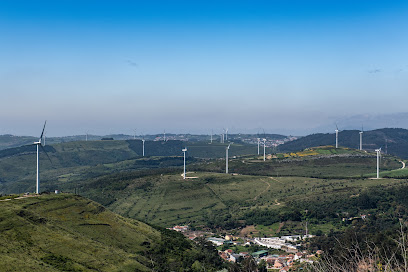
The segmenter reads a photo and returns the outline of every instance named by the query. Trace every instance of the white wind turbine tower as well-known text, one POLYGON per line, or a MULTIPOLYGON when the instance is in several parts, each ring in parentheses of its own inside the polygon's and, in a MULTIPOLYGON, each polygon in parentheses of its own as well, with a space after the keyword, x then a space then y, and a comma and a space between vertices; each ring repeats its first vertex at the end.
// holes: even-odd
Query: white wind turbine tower
POLYGON ((225 133, 226 131, 226 135, 225 140, 228 141, 228 128, 226 128, 225 133))
POLYGON ((213 129, 211 132, 211 138, 210 141, 212 145, 213 139, 213 129))
POLYGON ((263 159, 265 162, 266 158, 266 138, 263 139, 264 149, 264 157, 263 159))
POLYGON ((336 148, 338 148, 338 133, 339 131, 336 123, 336 131, 335 129, 336 137, 336 148))
POLYGON ((379 179, 379 168, 380 160, 381 152, 381 148, 375 150, 377 154, 377 179, 379 179))
POLYGON ((229 144, 226 148, 226 172, 228 175, 228 152, 231 144, 229 144))
POLYGON ((43 147, 42 142, 42 141, 44 134, 46 124, 46 120, 40 137, 38 141, 39 142, 35 142, 32 144, 37 146, 37 163, 36 180, 36 193, 39 194, 40 190, 40 175, 39 170, 40 172, 39 159, 39 148, 41 147, 47 156, 50 161, 51 161, 48 155, 43 147))
POLYGON ((185 149, 182 149, 182 151, 184 154, 184 170, 183 179, 186 179, 186 154, 187 148, 183 148, 185 149))
POLYGON ((360 136, 360 150, 364 150, 362 148, 362 141, 363 131, 363 127, 362 125, 362 130, 359 132, 360 136))
POLYGON ((142 155, 144 158, 145 154, 145 139, 142 139, 142 155))
POLYGON ((164 129, 164 143, 166 140, 166 133, 164 129))
POLYGON ((257 138, 258 144, 258 156, 260 153, 260 138, 257 138))

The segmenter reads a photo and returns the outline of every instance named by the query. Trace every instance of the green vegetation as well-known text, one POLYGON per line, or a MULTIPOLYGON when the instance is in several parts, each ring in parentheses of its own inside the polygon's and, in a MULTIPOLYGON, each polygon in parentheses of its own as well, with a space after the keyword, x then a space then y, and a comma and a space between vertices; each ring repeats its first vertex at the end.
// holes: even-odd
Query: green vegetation
MULTIPOLYGON (((179 167, 183 165, 181 148, 188 147, 188 163, 196 162, 196 157, 224 157, 226 144, 199 142, 186 143, 181 141, 145 141, 145 157, 141 157, 142 151, 142 142, 138 140, 114 141, 86 141, 68 142, 44 146, 51 160, 50 162, 44 152, 40 152, 41 170, 41 178, 44 190, 53 190, 61 182, 78 182, 91 178, 116 172, 157 168, 179 167)), ((36 146, 24 146, 0 151, 0 193, 20 193, 28 191, 34 191, 34 185, 36 166, 36 146)), ((249 154, 254 151, 252 145, 236 144, 231 147, 231 156, 243 154, 249 154)))
POLYGON ((156 229, 139 221, 124 218, 107 210, 101 205, 78 196, 62 194, 63 195, 43 195, 35 197, 24 197, 0 202, 0 237, 2 244, 0 251, 0 265, 10 271, 160 271, 190 271, 193 264, 197 259, 207 271, 213 271, 222 265, 214 248, 202 241, 195 243, 188 241, 181 234, 161 228, 156 229))
MULTIPOLYGON (((254 224, 261 225, 272 225, 277 222, 288 221, 298 222, 302 221, 307 217, 300 207, 307 204, 295 204, 313 202, 322 203, 337 200, 340 202, 374 188, 385 185, 392 187, 401 184, 402 180, 386 179, 325 179, 298 177, 275 177, 219 174, 215 173, 190 173, 186 176, 197 178, 183 180, 180 173, 156 173, 150 172, 143 175, 139 172, 130 172, 125 174, 116 174, 93 179, 83 183, 80 190, 82 194, 90 198, 101 202, 114 211, 125 216, 142 220, 163 226, 171 226, 177 224, 190 223, 196 226, 231 228, 254 224), (255 219, 258 213, 264 214, 263 219, 255 219)), ((285 224, 279 232, 284 233, 289 229, 304 230, 304 225, 285 224)), ((325 233, 329 230, 326 224, 331 223, 320 219, 309 223, 314 224, 321 224, 325 226, 321 228, 325 233)), ((337 228, 342 230, 341 218, 336 218, 337 228)))
MULTIPOLYGON (((385 128, 383 129, 373 130, 364 132, 363 137, 363 149, 372 151, 377 148, 382 147, 385 152, 386 149, 388 153, 403 158, 408 158, 408 130, 397 128, 385 128)), ((302 137, 294 141, 288 142, 278 147, 280 152, 291 152, 303 150, 307 148, 324 145, 333 145, 335 141, 335 133, 318 133, 302 137)), ((339 132, 339 146, 353 148, 358 148, 360 139, 359 131, 355 130, 345 130, 339 132)))
POLYGON ((36 140, 39 140, 34 137, 26 136, 16 136, 8 134, 7 134, 5 135, 0 135, 0 150, 5 149, 17 147, 24 145, 31 144, 36 140))
MULTIPOLYGON (((105 219, 104 215, 115 215, 93 202, 89 202, 78 196, 47 196, 19 199, 15 196, 1 198, 1 205, 15 205, 19 203, 30 203, 4 215, 4 219, 13 214, 35 226, 39 236, 66 237, 66 232, 89 240, 108 246, 104 252, 115 252, 110 259, 100 257, 113 267, 124 270, 191 271, 204 269, 211 271, 220 265, 218 255, 203 239, 194 244, 185 240, 182 235, 162 228, 182 224, 189 224, 192 229, 211 229, 219 233, 226 231, 234 235, 249 236, 279 236, 291 234, 304 234, 307 224, 309 232, 319 236, 308 244, 309 248, 319 248, 326 242, 349 234, 349 230, 357 230, 371 239, 395 229, 400 219, 408 222, 408 203, 405 198, 408 193, 408 170, 403 168, 400 159, 390 155, 384 155, 381 160, 381 179, 374 179, 377 161, 375 154, 354 149, 325 146, 310 148, 296 152, 272 154, 264 162, 262 156, 250 155, 255 147, 238 142, 230 148, 229 172, 234 174, 225 174, 225 144, 218 143, 169 141, 165 142, 146 142, 146 149, 150 150, 146 157, 139 156, 143 144, 138 140, 114 141, 64 143, 46 147, 53 163, 49 162, 42 153, 42 190, 59 189, 66 192, 74 192, 98 202, 113 212, 139 221, 125 219, 105 219), (120 240, 129 237, 131 231, 126 229, 116 230, 112 227, 118 220, 132 226, 142 226, 149 235, 129 246, 120 240), (183 179, 181 149, 185 145, 188 149, 188 155, 200 158, 187 157, 187 178, 183 179), (58 212, 57 202, 68 203, 58 212), (138 221, 160 226, 153 228, 138 221), (75 214, 65 215, 70 208, 75 214), (112 237, 101 234, 111 231, 112 237), (50 229, 59 234, 49 234, 50 229), (123 238, 115 241, 117 235, 123 238)), ((0 170, 4 173, 0 179, 1 193, 21 192, 27 188, 34 190, 35 152, 26 147, 0 151, 0 170)), ((34 266, 40 264, 52 270, 79 271, 88 269, 92 265, 85 262, 87 255, 68 255, 62 250, 50 250, 58 247, 51 242, 43 247, 46 251, 33 251, 29 242, 38 244, 40 239, 30 232, 24 248, 22 255, 34 256, 27 263, 34 266)), ((97 267, 110 267, 102 262, 93 264, 97 267)), ((9 212, 12 206, 4 210, 9 212)), ((239 246, 236 250, 245 250, 239 246)), ((20 233, 27 233, 27 228, 20 233)))
MULTIPOLYGON (((297 153, 279 154, 275 158, 269 159, 264 162, 258 158, 252 157, 246 157, 230 160, 229 165, 229 172, 250 175, 274 176, 275 177, 284 176, 324 178, 344 178, 371 177, 375 174, 376 168, 376 155, 351 149, 336 149, 330 147, 324 147, 311 149, 297 153)), ((188 168, 197 171, 206 171, 221 172, 225 171, 225 161, 212 161, 206 164, 200 163, 193 164, 188 168)), ((392 156, 383 156, 380 165, 381 171, 391 171, 401 168, 401 162, 396 158, 392 156)))

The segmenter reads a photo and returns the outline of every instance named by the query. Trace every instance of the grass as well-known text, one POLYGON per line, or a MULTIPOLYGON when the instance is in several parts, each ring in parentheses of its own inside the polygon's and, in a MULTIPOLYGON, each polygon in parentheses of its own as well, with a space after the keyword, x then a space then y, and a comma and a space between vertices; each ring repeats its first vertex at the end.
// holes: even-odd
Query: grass
MULTIPOLYGON (((192 157, 205 158, 224 157, 226 144, 201 142, 161 141, 145 141, 146 157, 142 157, 142 142, 138 140, 116 140, 114 141, 81 141, 61 143, 44 146, 52 162, 50 162, 44 152, 40 151, 41 178, 44 190, 52 190, 61 183, 72 182, 78 182, 90 178, 115 172, 143 169, 177 167, 181 167, 183 163, 181 148, 188 147, 188 163, 195 161, 192 157)), ((34 146, 29 146, 12 149, 0 150, 0 193, 12 193, 33 192, 35 188, 36 158, 36 150, 34 146)), ((229 151, 232 156, 252 153, 253 146, 244 144, 234 144, 229 151)))
MULTIPOLYGON (((325 201, 335 197, 351 197, 371 188, 381 185, 394 186, 400 184, 400 180, 390 179, 327 179, 296 177, 276 177, 237 175, 202 172, 192 174, 198 179, 189 179, 183 180, 180 173, 174 174, 153 175, 142 177, 131 178, 132 172, 126 181, 120 181, 120 177, 110 176, 108 180, 110 185, 120 189, 109 187, 96 188, 98 183, 104 182, 104 178, 93 180, 81 190, 84 195, 97 201, 99 197, 113 200, 107 204, 111 210, 125 216, 150 222, 161 226, 168 227, 178 224, 206 225, 214 216, 223 215, 238 219, 244 213, 256 208, 280 210, 284 208, 292 201, 314 201, 318 200, 325 201)), ((258 226, 257 231, 267 234, 273 234, 276 225, 270 231, 258 226)), ((322 229, 325 233, 327 229, 323 227, 322 229)))
MULTIPOLYGON (((278 158, 274 158, 264 161, 257 157, 249 156, 230 160, 229 165, 229 172, 250 175, 265 175, 278 177, 281 176, 297 176, 323 178, 370 177, 376 172, 376 156, 372 154, 350 149, 332 149, 329 147, 313 150, 308 150, 298 153, 278 154, 278 158), (320 155, 325 152, 330 152, 330 155, 320 155), (318 153, 319 155, 311 155, 308 152, 318 153)), ((198 171, 208 171, 221 172, 225 171, 225 161, 212 161, 206 164, 197 163, 189 167, 198 171)), ((397 158, 390 156, 384 156, 381 162, 381 171, 389 171, 401 168, 401 164, 397 158)))
POLYGON ((160 233, 147 225, 137 221, 121 217, 105 209, 98 204, 78 196, 63 195, 44 195, 37 197, 29 197, 0 202, 0 237, 2 244, 0 251, 0 261, 1 267, 6 267, 11 271, 128 271, 150 271, 147 267, 148 261, 142 253, 154 245, 160 242, 160 233))
MULTIPOLYGON (((336 149, 330 146, 310 149, 290 154, 280 155, 283 159, 272 158, 265 162, 254 156, 250 155, 235 158, 231 155, 234 146, 241 153, 251 146, 242 145, 232 145, 231 150, 230 171, 238 175, 225 174, 225 160, 212 160, 196 161, 188 166, 188 170, 194 169, 198 171, 189 175, 198 178, 182 180, 181 173, 182 157, 139 157, 123 160, 118 154, 138 149, 139 141, 100 141, 59 144, 54 147, 56 151, 50 155, 55 157, 71 154, 67 159, 77 156, 80 162, 93 162, 89 164, 51 168, 42 172, 43 188, 51 190, 58 189, 72 192, 77 189, 83 195, 103 204, 121 215, 166 227, 190 223, 197 226, 205 226, 217 220, 239 220, 245 213, 254 209, 266 209, 283 210, 293 201, 326 201, 333 197, 350 197, 376 186, 385 184, 391 186, 397 185, 401 181, 392 179, 366 179, 375 175, 376 157, 371 154, 352 149, 342 148, 336 149), (102 158, 90 159, 91 152, 100 152, 102 158), (170 167, 177 170, 155 171, 159 168, 166 169, 170 167), (152 171, 142 175, 139 170, 152 171), (98 161, 108 159, 104 164, 98 161)), ((20 186, 30 184, 30 188, 34 189, 33 177, 22 170, 19 177, 17 166, 29 158, 32 154, 0 159, 0 167, 7 173, 7 168, 18 181, 6 186, 10 190, 14 190, 20 186)), ((407 169, 400 169, 401 163, 394 157, 384 155, 381 166, 383 176, 393 176, 398 177, 407 174, 407 169)), ((204 150, 221 150, 224 155, 226 144, 189 143, 188 149, 193 153, 198 151, 204 157, 204 150)), ((258 226, 256 230, 265 235, 278 234, 274 226, 262 228, 258 226)), ((177 141, 173 143, 156 142, 163 148, 168 144, 167 152, 173 152, 178 145, 177 141)), ((285 224, 279 231, 283 232, 302 229, 294 224, 285 224)), ((325 233, 331 226, 320 228, 325 233)), ((67 165, 74 165, 76 160, 71 160, 67 165)), ((46 161, 42 160, 46 167, 46 161)))

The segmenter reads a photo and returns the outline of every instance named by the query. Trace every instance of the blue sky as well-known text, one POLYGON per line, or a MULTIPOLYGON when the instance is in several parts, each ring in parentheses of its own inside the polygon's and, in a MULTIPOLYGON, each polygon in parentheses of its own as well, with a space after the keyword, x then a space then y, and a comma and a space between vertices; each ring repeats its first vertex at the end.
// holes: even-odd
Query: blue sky
POLYGON ((304 134, 317 131, 324 126, 354 116, 383 115, 406 112, 408 75, 408 1, 290 1, 88 1, 4 1, 0 2, 0 88, 2 95, 0 106, 0 133, 37 135, 43 122, 47 118, 49 136, 83 134, 86 130, 96 134, 115 133, 132 133, 135 127, 139 133, 177 132, 207 133, 229 127, 231 132, 258 130, 262 128, 271 133, 304 134))

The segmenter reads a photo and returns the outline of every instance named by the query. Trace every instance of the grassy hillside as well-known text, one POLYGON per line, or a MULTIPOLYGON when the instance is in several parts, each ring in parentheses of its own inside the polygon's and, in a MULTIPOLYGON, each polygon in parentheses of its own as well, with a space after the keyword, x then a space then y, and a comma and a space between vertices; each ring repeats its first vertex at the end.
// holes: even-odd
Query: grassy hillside
MULTIPOLYGON (((289 176, 298 176, 324 178, 366 177, 370 177, 376 172, 376 155, 372 153, 362 152, 358 150, 345 148, 340 148, 336 149, 332 146, 313 148, 298 152, 294 152, 282 154, 278 154, 272 157, 271 156, 264 162, 262 157, 253 157, 249 156, 243 158, 231 159, 229 163, 229 172, 250 175, 289 176)), ((196 163, 190 166, 189 169, 200 171, 225 172, 225 161, 210 161, 206 164, 196 163)), ((390 171, 398 169, 402 167, 402 165, 398 158, 391 156, 383 156, 380 165, 381 171, 390 171)))
POLYGON ((0 265, 2 271, 153 271, 190 271, 192 263, 198 259, 208 271, 215 271, 215 264, 220 264, 216 254, 210 249, 201 253, 200 245, 188 241, 180 234, 171 231, 155 229, 141 222, 121 217, 107 210, 102 205, 75 195, 61 195, 44 195, 33 197, 16 198, 6 201, 0 201, 0 238, 2 242, 0 249, 0 265), (214 264, 207 264, 202 254, 214 257, 214 264))
POLYGON ((4 135, 0 135, 0 150, 5 149, 17 147, 24 145, 31 144, 35 141, 37 140, 39 140, 34 137, 28 136, 16 136, 8 134, 4 135))
POLYGON ((147 265, 149 260, 141 254, 151 247, 160 244, 160 232, 143 223, 118 216, 95 203, 77 196, 57 195, 51 196, 29 197, 0 202, 0 235, 2 242, 0 257, 1 267, 6 267, 11 271, 122 271, 149 271, 147 265))
MULTIPOLYGON (((381 129, 363 132, 363 149, 368 150, 373 150, 382 146, 383 151, 407 159, 408 157, 408 130, 395 128, 384 128, 386 129, 381 129)), ((312 147, 326 145, 335 145, 335 133, 327 133, 325 134, 319 133, 306 136, 279 146, 279 152, 290 152, 297 151, 312 147)), ((339 146, 353 148, 359 148, 359 142, 360 140, 359 131, 355 130, 347 130, 339 132, 339 146)))
POLYGON ((190 223, 196 226, 225 227, 236 227, 239 220, 243 218, 246 212, 255 209, 262 209, 284 211, 291 206, 292 202, 309 201, 350 197, 375 187, 383 185, 392 186, 400 184, 401 180, 387 179, 325 179, 298 177, 281 177, 259 176, 236 175, 212 173, 190 173, 186 176, 195 178, 183 180, 179 173, 141 176, 137 171, 132 173, 110 175, 85 182, 81 190, 82 194, 97 201, 101 202, 117 213, 163 226, 171 226, 177 224, 190 223))
MULTIPOLYGON (((187 147, 188 164, 195 160, 191 157, 224 157, 226 144, 197 142, 167 141, 145 141, 145 153, 146 157, 142 157, 142 142, 138 140, 127 140, 125 141, 82 141, 62 143, 53 145, 46 145, 45 149, 51 159, 51 163, 41 149, 40 156, 41 178, 45 189, 55 189, 51 185, 59 182, 84 180, 88 178, 120 171, 170 167, 179 167, 183 165, 181 148, 187 147), (163 156, 160 159, 154 156, 163 156)), ((36 166, 36 146, 23 146, 16 148, 0 150, 0 193, 16 193, 34 190, 36 166)), ((255 150, 252 145, 238 144, 232 144, 230 151, 231 156, 246 154, 250 154, 255 150)))

